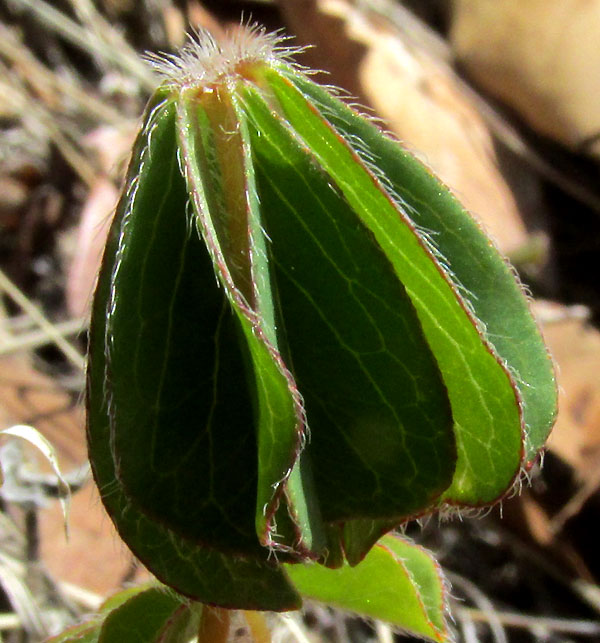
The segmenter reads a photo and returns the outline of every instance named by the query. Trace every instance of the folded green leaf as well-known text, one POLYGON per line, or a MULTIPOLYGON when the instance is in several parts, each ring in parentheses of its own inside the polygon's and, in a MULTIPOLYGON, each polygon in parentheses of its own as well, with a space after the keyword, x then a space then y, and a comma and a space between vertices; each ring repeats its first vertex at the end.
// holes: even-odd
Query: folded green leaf
POLYGON ((503 260, 465 212, 459 210, 451 199, 440 200, 441 187, 432 177, 415 198, 402 181, 405 175, 423 174, 423 168, 414 158, 398 153, 398 149, 373 126, 358 118, 338 101, 327 100, 323 91, 303 92, 312 83, 294 82, 297 75, 285 75, 269 69, 264 72, 265 83, 275 94, 291 127, 300 135, 385 250, 417 310, 422 326, 442 372, 450 398, 458 447, 458 460, 454 482, 448 494, 449 500, 478 505, 496 500, 514 480, 522 463, 525 422, 521 412, 521 392, 507 362, 498 355, 486 335, 486 326, 503 324, 493 318, 510 313, 501 307, 486 317, 475 317, 472 304, 489 286, 490 276, 519 318, 522 326, 510 336, 512 340, 526 345, 539 361, 554 393, 548 360, 523 298, 503 260), (442 244, 438 234, 442 225, 450 239, 467 235, 469 241, 462 244, 442 244), (458 256, 466 250, 471 260, 459 276, 454 271, 458 256), (427 216, 433 202, 437 205, 434 216, 427 216), (398 169, 398 156, 403 161, 402 174, 398 169), (458 277, 470 277, 465 285, 458 277), (387 175, 388 168, 396 170, 395 174, 387 175), (482 258, 480 248, 483 244, 486 251, 482 258), (467 296, 470 286, 475 291, 467 296))
MULTIPOLYGON (((198 96, 195 91, 191 96, 182 95, 178 107, 178 132, 182 155, 184 172, 200 230, 213 259, 215 270, 241 326, 252 368, 253 381, 248 382, 253 395, 256 427, 249 420, 247 428, 255 431, 258 445, 258 478, 252 491, 256 493, 255 518, 256 531, 262 545, 287 550, 289 546, 277 541, 272 522, 284 488, 283 482, 290 474, 301 448, 304 428, 304 409, 295 382, 279 353, 273 296, 266 247, 247 132, 228 96, 224 94, 198 96)), ((313 535, 309 522, 296 535, 298 548, 319 539, 318 533, 313 535)))
POLYGON ((330 123, 365 161, 407 211, 411 219, 435 250, 448 274, 459 289, 465 304, 476 316, 479 330, 509 370, 521 400, 526 442, 525 463, 531 462, 545 443, 556 417, 556 383, 548 354, 513 268, 501 258, 492 243, 477 223, 444 186, 414 157, 380 132, 375 126, 342 104, 321 87, 295 74, 287 74, 287 78, 311 101, 317 104, 330 123))
POLYGON ((448 634, 445 616, 446 595, 440 569, 432 556, 423 549, 405 540, 389 535, 383 538, 366 556, 359 566, 353 567, 346 565, 332 570, 317 564, 287 566, 292 581, 302 596, 368 617, 389 622, 398 628, 438 641, 447 641, 448 634))
POLYGON ((298 143, 284 125, 273 116, 258 91, 243 94, 243 103, 253 126, 253 147, 264 226, 268 236, 281 317, 282 334, 305 405, 311 439, 306 451, 310 455, 323 519, 331 523, 359 517, 396 517, 400 520, 429 506, 449 484, 454 470, 454 442, 446 390, 410 300, 384 252, 325 172, 315 172, 317 158, 298 143))
MULTIPOLYGON (((151 157, 158 163, 165 136, 171 134, 174 115, 171 107, 158 112, 152 103, 147 112, 155 117, 138 137, 128 181, 130 188, 120 204, 106 249, 103 267, 95 297, 90 342, 90 357, 88 369, 88 444, 94 475, 105 505, 123 539, 160 580, 185 594, 203 601, 250 609, 263 606, 267 609, 291 609, 298 606, 299 599, 273 562, 260 562, 268 557, 268 550, 262 555, 257 542, 254 548, 259 559, 235 557, 187 539, 164 524, 166 520, 154 520, 137 506, 117 477, 112 428, 123 429, 111 416, 115 381, 124 383, 120 391, 126 405, 137 401, 138 407, 133 407, 135 424, 125 424, 133 431, 153 427, 154 418, 143 420, 137 414, 152 413, 154 407, 147 396, 156 390, 156 382, 147 390, 131 386, 138 376, 122 380, 109 369, 107 355, 116 353, 108 328, 113 298, 120 302, 121 291, 114 293, 113 272, 128 258, 121 255, 123 232, 129 218, 138 212, 136 208, 150 205, 150 226, 154 220, 153 199, 160 203, 175 199, 167 182, 168 194, 162 181, 164 165, 147 163, 151 157)), ((169 426, 169 432, 161 438, 173 440, 169 447, 173 453, 183 448, 182 440, 193 440, 199 426, 192 417, 189 421, 169 426)), ((143 377, 156 372, 154 360, 167 339, 159 336, 156 344, 151 337, 141 358, 151 362, 138 370, 133 364, 126 364, 125 375, 132 367, 143 377)), ((166 323, 163 302, 149 298, 150 320, 160 325, 166 323), (154 306, 159 315, 151 313, 154 306)), ((182 211, 173 213, 173 224, 188 235, 184 192, 182 211)), ((248 507, 244 507, 248 531, 254 527, 254 498, 252 494, 248 507)), ((134 325, 133 332, 120 337, 135 342, 144 338, 144 328, 134 325)), ((222 295, 211 271, 208 276, 207 290, 215 297, 222 295)), ((136 263, 125 276, 134 286, 141 273, 136 263)), ((152 471, 152 461, 142 460, 142 454, 134 451, 131 458, 152 471)), ((198 462, 193 460, 190 475, 205 475, 207 470, 197 470, 198 462)), ((197 400, 186 393, 184 380, 181 392, 192 405, 197 400)), ((154 259, 162 267, 165 256, 160 252, 154 259)), ((194 335, 199 331, 194 323, 186 330, 194 335)), ((236 533, 243 516, 235 516, 236 533)), ((172 136, 166 147, 174 154, 172 136)), ((139 442, 143 452, 147 446, 142 436, 139 442)), ((194 494, 184 488, 181 492, 194 499, 194 494)), ((177 370, 186 367, 184 362, 177 362, 177 370)), ((132 345, 124 343, 127 356, 132 345)), ((210 338, 198 338, 192 341, 207 340, 210 349, 210 338)), ((161 500, 149 494, 145 500, 161 500)), ((182 355, 191 347, 184 343, 182 355)), ((213 363, 203 362, 206 368, 213 368, 213 363)), ((194 383, 197 378, 195 372, 189 376, 194 383)), ((199 527, 214 527, 210 522, 199 527)), ((200 243, 190 232, 189 238, 200 243)), ((177 276, 171 272, 171 278, 176 282, 177 276)), ((170 285, 162 286, 166 291, 175 284, 170 285)), ((252 466, 252 458, 248 457, 248 466, 252 466)), ((137 311, 128 309, 137 317, 137 311)), ((178 391, 170 388, 174 396, 178 391)), ((155 327, 151 324, 148 333, 155 327)))
POLYGON ((180 56, 160 59, 164 81, 148 106, 100 271, 90 336, 88 442, 93 471, 104 502, 124 541, 162 581, 193 599, 228 607, 291 610, 301 602, 294 585, 316 593, 313 578, 349 579, 357 588, 334 600, 354 601, 364 612, 441 641, 446 636, 442 617, 443 588, 429 557, 406 543, 386 538, 367 554, 383 533, 416 516, 449 506, 482 506, 502 498, 542 445, 556 412, 552 367, 516 277, 469 215, 422 165, 373 125, 288 62, 275 36, 244 30, 223 49, 204 34, 180 56), (396 595, 411 606, 404 617, 386 602, 370 613, 359 589, 378 569, 394 579, 396 595))

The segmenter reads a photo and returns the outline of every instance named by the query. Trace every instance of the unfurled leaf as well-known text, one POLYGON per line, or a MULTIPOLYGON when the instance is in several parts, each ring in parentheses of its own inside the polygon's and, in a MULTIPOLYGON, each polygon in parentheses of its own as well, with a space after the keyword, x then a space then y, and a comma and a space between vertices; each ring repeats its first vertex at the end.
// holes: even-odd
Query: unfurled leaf
POLYGON ((441 570, 431 555, 421 548, 405 540, 389 535, 383 537, 359 565, 352 567, 345 565, 337 569, 330 569, 318 564, 288 565, 288 572, 295 586, 304 597, 375 619, 386 621, 399 628, 439 641, 447 640, 448 633, 444 614, 446 599, 441 570))
POLYGON ((419 581, 423 552, 391 538, 367 553, 383 533, 416 516, 451 506, 482 506, 501 499, 542 445, 553 420, 555 391, 550 361, 515 276, 482 232, 434 176, 382 132, 291 64, 277 37, 245 29, 222 48, 204 34, 177 56, 156 63, 165 78, 148 106, 105 253, 93 309, 88 387, 88 440, 93 469, 104 502, 121 535, 138 557, 166 584, 197 600, 230 608, 283 610, 299 606, 303 565, 310 561, 308 583, 319 574, 367 574, 371 566, 393 570, 397 591, 426 607, 395 623, 439 640, 445 637, 440 605, 428 602, 443 593, 437 572, 419 581))

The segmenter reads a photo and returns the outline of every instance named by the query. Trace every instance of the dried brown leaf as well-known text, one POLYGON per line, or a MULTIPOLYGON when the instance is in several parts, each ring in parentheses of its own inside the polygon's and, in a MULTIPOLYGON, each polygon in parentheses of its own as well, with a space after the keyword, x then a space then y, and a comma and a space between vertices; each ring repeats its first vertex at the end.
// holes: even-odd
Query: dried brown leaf
POLYGON ((451 36, 457 56, 470 74, 480 85, 518 111, 534 129, 571 147, 585 145, 590 153, 600 156, 600 66, 600 3, 593 1, 561 0, 454 0, 451 36))

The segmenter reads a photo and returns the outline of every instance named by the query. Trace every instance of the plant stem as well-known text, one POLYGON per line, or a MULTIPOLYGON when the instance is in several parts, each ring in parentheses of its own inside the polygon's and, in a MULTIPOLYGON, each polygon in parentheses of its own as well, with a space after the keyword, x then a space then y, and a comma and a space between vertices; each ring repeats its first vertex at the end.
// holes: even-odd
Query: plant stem
POLYGON ((244 611, 243 615, 249 627, 254 643, 271 643, 272 641, 270 628, 268 626, 264 615, 262 612, 254 611, 244 611))
POLYGON ((230 626, 231 616, 231 612, 227 609, 209 606, 208 605, 203 608, 198 635, 198 643, 227 643, 230 626))

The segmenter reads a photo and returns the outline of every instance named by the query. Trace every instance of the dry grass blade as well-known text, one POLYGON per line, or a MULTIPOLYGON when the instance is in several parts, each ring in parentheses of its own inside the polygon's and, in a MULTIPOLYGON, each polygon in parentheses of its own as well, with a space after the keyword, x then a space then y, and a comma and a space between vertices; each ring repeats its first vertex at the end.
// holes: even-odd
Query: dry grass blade
MULTIPOLYGON (((17 334, 3 332, 0 347, 0 356, 13 353, 20 351, 36 349, 54 341, 45 330, 38 329, 28 332, 24 332, 17 334)), ((52 324, 55 332, 64 338, 79 334, 85 326, 85 321, 82 319, 75 319, 52 324)))
POLYGON ((81 112, 107 124, 120 125, 123 121, 123 116, 118 111, 92 95, 67 77, 59 77, 50 69, 44 65, 33 56, 31 52, 16 36, 11 30, 4 25, 0 24, 0 53, 6 61, 15 66, 23 80, 36 92, 44 96, 50 94, 56 104, 63 106, 66 98, 74 103, 81 112))
POLYGON ((508 643, 508 639, 501 620, 497 617, 497 612, 489 598, 471 581, 456 573, 447 572, 447 575, 453 586, 460 588, 478 607, 481 614, 485 614, 487 623, 489 624, 493 639, 497 643, 508 643))
POLYGON ((66 537, 68 538, 68 508, 71 495, 70 486, 63 476, 60 469, 56 453, 52 444, 38 431, 34 428, 26 425, 16 425, 0 431, 0 435, 17 437, 27 442, 38 449, 42 454, 53 470, 56 481, 56 486, 63 513, 65 532, 66 537))
POLYGON ((379 643, 394 643, 394 638, 392 630, 390 626, 384 623, 378 621, 374 625, 375 629, 378 639, 379 643))
POLYGON ((157 84, 152 72, 137 55, 131 55, 129 45, 125 49, 115 45, 116 37, 111 38, 111 44, 104 41, 42 0, 32 3, 27 0, 10 0, 13 5, 22 9, 31 11, 32 15, 47 28, 59 34, 72 43, 105 63, 111 63, 137 80, 147 90, 153 90, 157 84))
POLYGON ((153 90, 156 84, 156 80, 150 70, 118 30, 113 27, 98 11, 90 0, 69 0, 88 33, 96 35, 100 48, 104 47, 108 50, 114 51, 113 58, 119 65, 123 71, 128 71, 142 83, 147 89, 153 90))
POLYGON ((34 118, 45 130, 49 139, 56 145, 62 155, 84 182, 90 187, 95 184, 97 171, 66 134, 56 123, 54 117, 42 104, 31 97, 19 78, 12 72, 0 63, 0 70, 9 82, 9 91, 12 100, 22 105, 23 113, 27 114, 27 118, 34 118))
POLYGON ((26 296, 21 291, 6 275, 3 271, 0 270, 0 290, 7 294, 35 323, 47 335, 49 344, 52 341, 62 351, 65 356, 78 370, 83 371, 85 367, 85 358, 56 328, 26 296))
POLYGON ((59 582, 59 586, 60 590, 64 596, 78 605, 82 606, 85 610, 94 612, 97 611, 105 600, 105 597, 68 582, 59 582))
POLYGON ((33 636, 38 638, 47 636, 49 632, 42 613, 39 608, 24 579, 25 573, 23 566, 19 561, 8 556, 0 551, 0 583, 19 619, 20 626, 33 636))
MULTIPOLYGON (((575 636, 596 637, 600 636, 600 622, 585 620, 552 618, 512 612, 495 611, 495 618, 505 627, 510 627, 529 630, 547 638, 551 634, 569 634, 575 636)), ((454 611, 459 619, 467 618, 474 622, 489 623, 489 613, 478 609, 459 607, 454 611)))
POLYGON ((290 614, 275 614, 282 626, 281 630, 277 629, 273 632, 273 639, 274 643, 283 643, 283 641, 294 641, 297 643, 311 643, 311 639, 309 639, 305 632, 302 624, 298 622, 294 616, 290 614))

